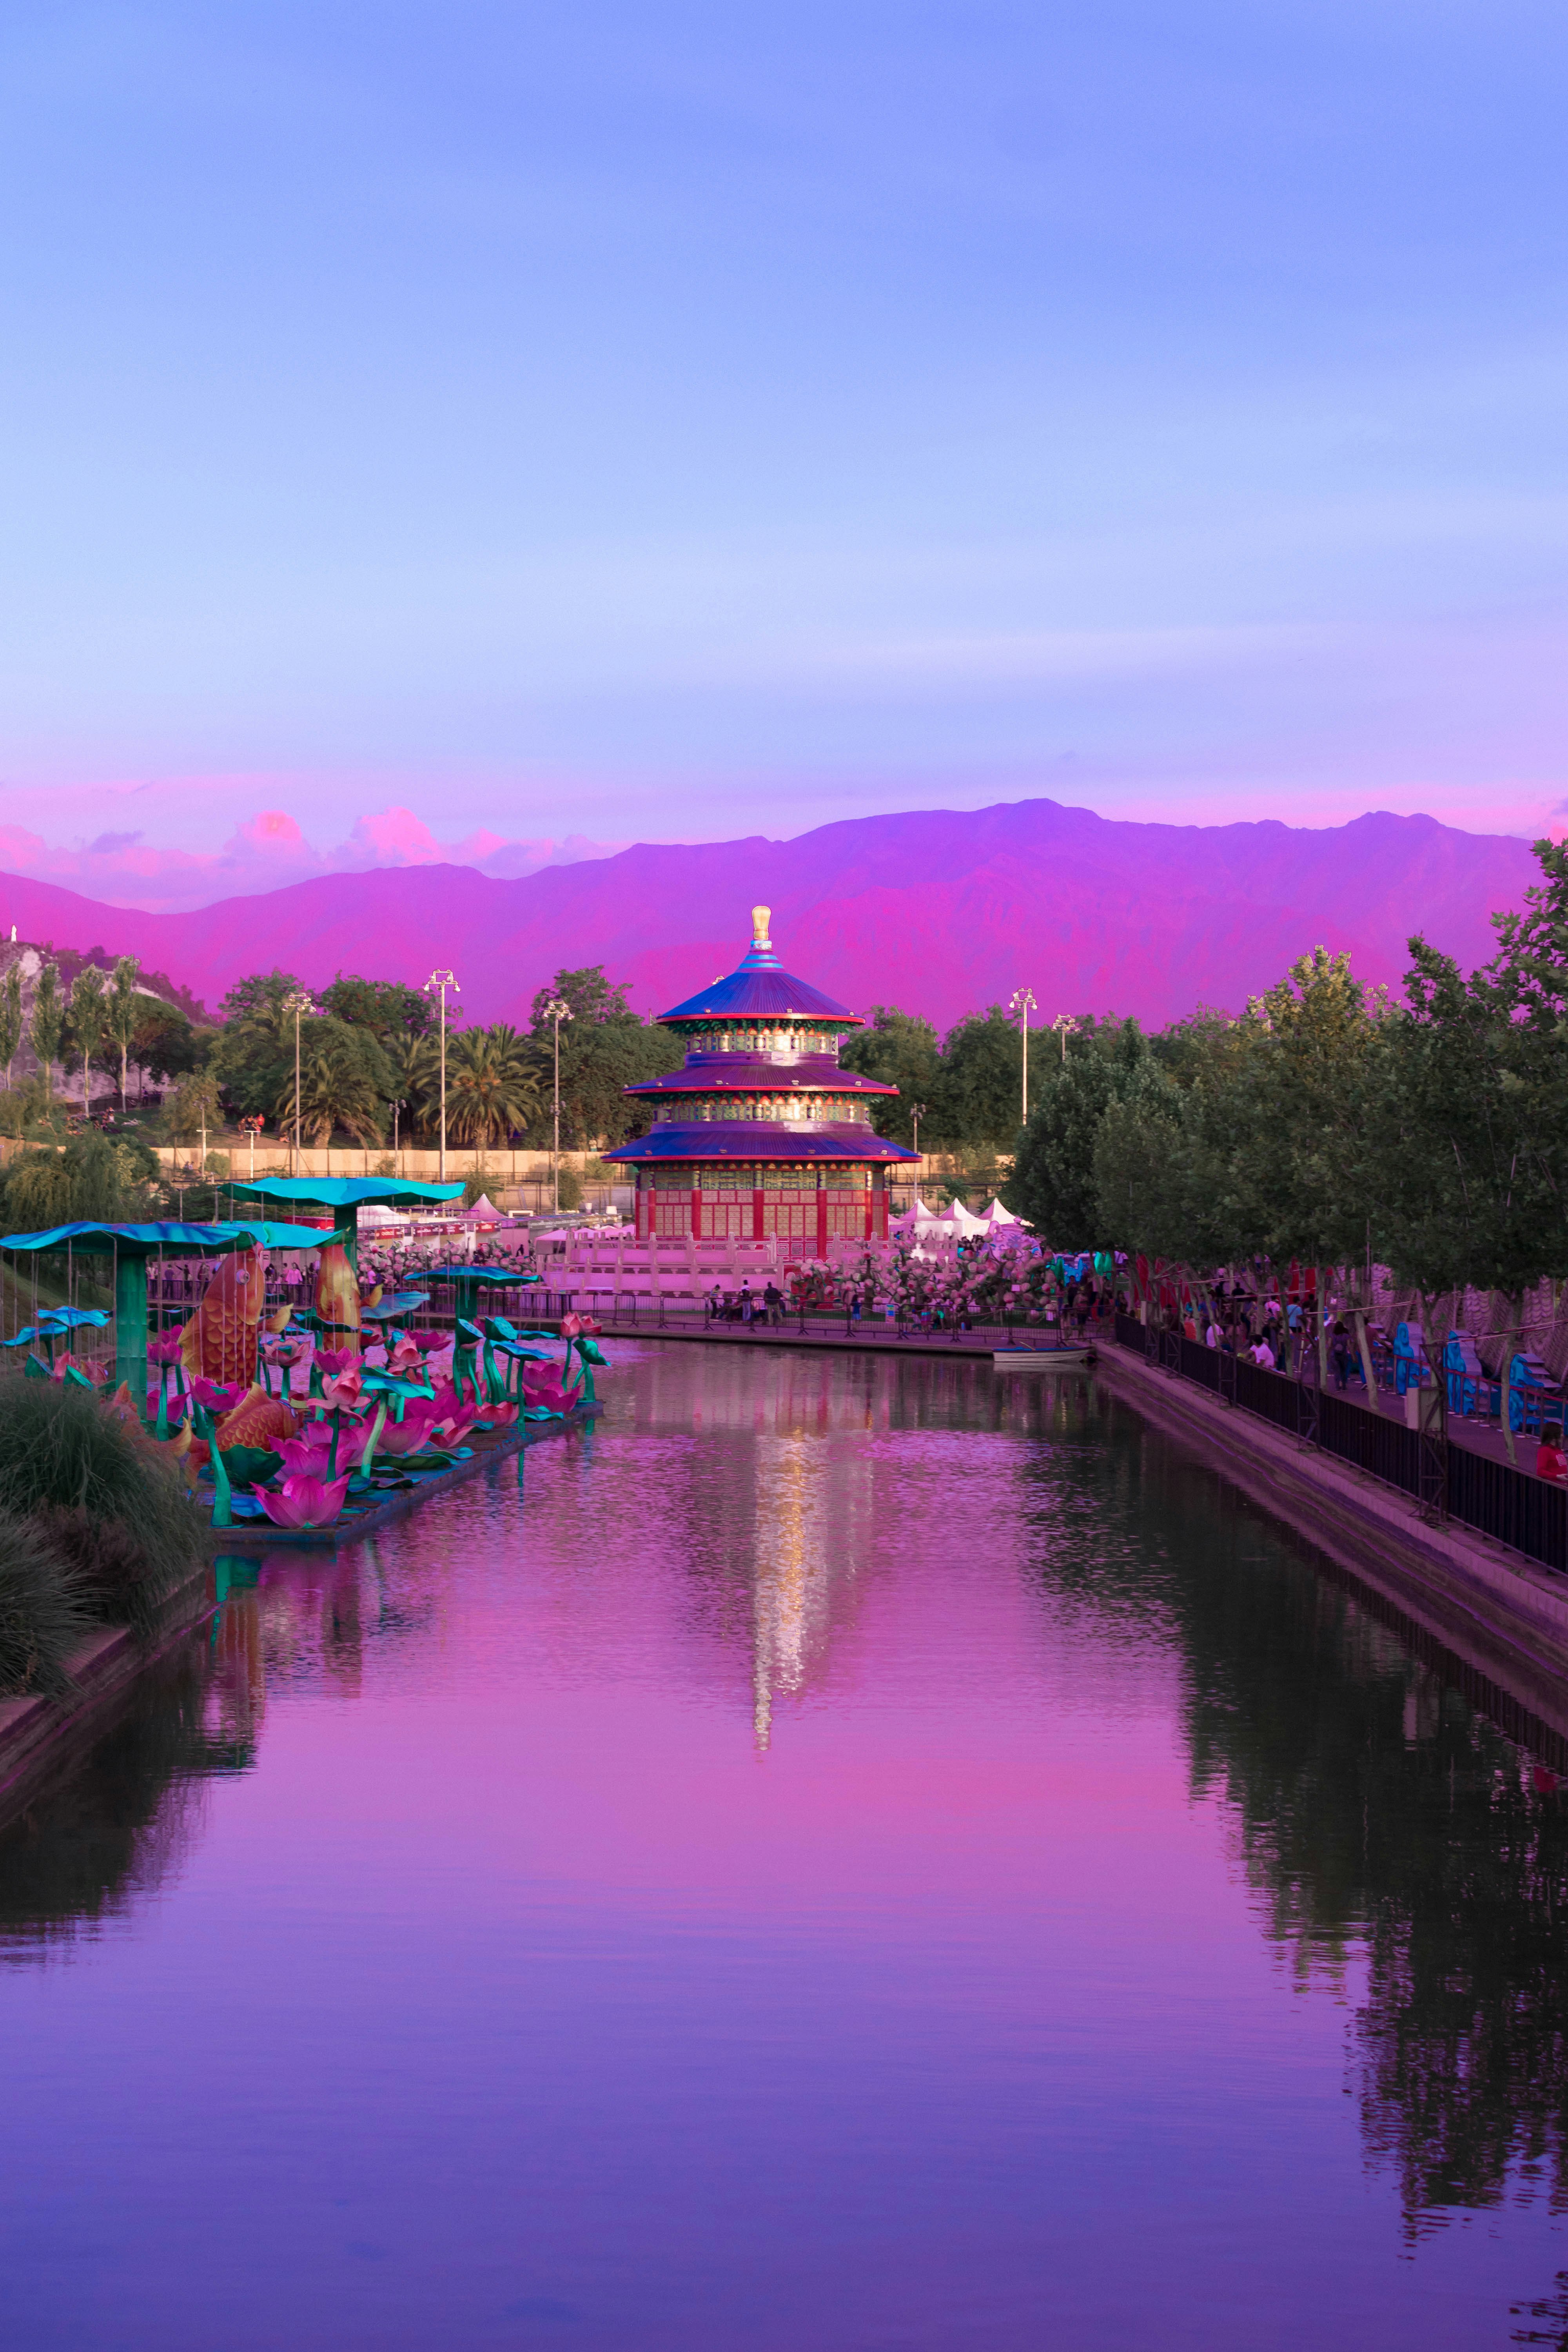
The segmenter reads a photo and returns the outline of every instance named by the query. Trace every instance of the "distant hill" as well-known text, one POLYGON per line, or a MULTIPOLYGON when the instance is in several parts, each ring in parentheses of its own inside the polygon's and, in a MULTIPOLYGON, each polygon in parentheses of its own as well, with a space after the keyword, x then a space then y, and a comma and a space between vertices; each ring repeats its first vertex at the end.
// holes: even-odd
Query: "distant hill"
POLYGON ((320 987, 341 970, 420 983, 437 964, 456 969, 468 1019, 517 1021, 557 967, 603 963, 644 1013, 659 1011, 733 966, 747 942, 751 905, 767 902, 784 965, 861 1011, 880 1001, 927 1015, 941 1027, 1028 985, 1047 1023, 1058 1012, 1115 1011, 1158 1025, 1204 1003, 1237 1010, 1314 944, 1347 950, 1368 982, 1399 982, 1407 935, 1418 929, 1468 967, 1492 952, 1489 910, 1519 904, 1537 868, 1522 840, 1463 833, 1428 818, 1372 814, 1342 827, 1307 831, 1270 821, 1208 828, 1117 822, 1042 799, 968 813, 921 812, 834 824, 791 840, 635 846, 614 856, 501 880, 446 865, 329 877, 174 915, 111 908, 48 884, 0 875, 0 922, 26 938, 132 953, 213 1008, 237 976, 278 964, 320 987))

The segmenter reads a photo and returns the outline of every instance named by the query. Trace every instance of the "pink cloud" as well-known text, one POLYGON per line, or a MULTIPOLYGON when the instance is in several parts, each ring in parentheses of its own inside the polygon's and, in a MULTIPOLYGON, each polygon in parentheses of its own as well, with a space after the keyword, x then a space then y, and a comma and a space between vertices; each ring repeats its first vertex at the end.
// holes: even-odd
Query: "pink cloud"
POLYGON ((73 846, 51 843, 23 825, 0 825, 0 872, 62 884, 110 906, 164 912, 192 911, 226 898, 258 894, 325 875, 447 865, 471 867, 498 878, 519 879, 547 866, 568 865, 611 855, 626 845, 598 843, 584 837, 514 839, 482 829, 454 842, 441 842, 424 820, 407 808, 395 806, 358 817, 343 841, 322 851, 311 843, 292 814, 266 808, 238 824, 218 851, 202 852, 149 845, 138 831, 106 832, 73 846))

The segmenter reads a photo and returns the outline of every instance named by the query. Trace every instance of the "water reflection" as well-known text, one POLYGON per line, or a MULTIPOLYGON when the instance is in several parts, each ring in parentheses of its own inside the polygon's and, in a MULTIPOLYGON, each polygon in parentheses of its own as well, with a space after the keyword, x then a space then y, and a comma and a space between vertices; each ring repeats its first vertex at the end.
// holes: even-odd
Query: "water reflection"
MULTIPOLYGON (((595 2049, 623 2018, 627 2040, 591 2083, 597 2165, 623 2134, 652 2171, 636 2108, 647 2068, 670 2065, 663 2094, 701 2147, 683 2068, 736 2073, 738 2106, 765 2116, 816 2049, 766 2008, 742 2032, 733 1988, 832 1948, 811 2035, 855 2017, 832 2063, 851 2070, 884 2023, 923 1932, 924 1870, 944 1872, 926 1970, 954 1969, 854 2113, 795 2113, 784 2194, 835 2171, 868 2114, 950 2053, 931 2137, 965 2127, 962 2098, 1022 2099, 1028 2113, 980 2202, 1049 2201, 1032 2176, 1052 2136, 1115 2134, 1144 2227, 1180 2190, 1170 2171, 1141 2186, 1131 2158, 1154 2128, 1142 2072, 1115 2054, 1129 2015, 1163 2017, 1170 1963, 1158 1907, 1086 1864, 1105 1817, 1078 1791, 1125 1767, 1131 1808, 1166 1778, 1194 1869, 1216 1850, 1242 1923, 1215 1927, 1215 1963, 1237 1984, 1265 1946, 1302 2018, 1346 2018, 1346 2102, 1310 2127, 1348 2172, 1329 2221, 1354 2212, 1363 2162, 1411 2244, 1457 2213, 1568 2207, 1568 1979, 1563 1937, 1568 1829, 1553 1742, 1504 1735, 1448 1663, 1079 1375, 994 1377, 979 1366, 648 1348, 621 1351, 598 1435, 476 1482, 441 1508, 343 1556, 282 1551, 231 1574, 216 1621, 158 1667, 81 1769, 0 1839, 0 1950, 45 1958, 171 1893, 209 1825, 241 1920, 257 1855, 333 1947, 313 2000, 416 1954, 433 1906, 448 1905, 466 2001, 502 1986, 501 2022, 447 2046, 447 2011, 398 2048, 412 2069, 427 2043, 475 2114, 500 2052, 532 2030, 525 1973, 570 1909, 570 1980, 613 1955, 582 2040, 595 2049), (287 1730, 292 1742, 268 1840, 212 1792, 249 1772, 254 1797, 287 1730), (311 1878, 324 1782, 343 1762, 364 1805, 311 1878), (1075 1998, 1101 2037, 1067 2097, 1048 2033, 1075 1998), (358 1888, 373 1927, 358 1944, 339 1878, 376 1849, 386 1872, 358 1888), (991 2000, 1004 2018, 1005 2058, 963 2042, 991 2000), (970 1811, 945 1843, 933 1827, 952 1767, 970 1811), (662 1979, 653 1914, 668 1931, 695 2021, 662 1979), (450 1883, 429 1896, 426 1853, 451 1846, 450 1883), (857 1935, 874 1954, 872 1998, 855 1979, 857 1935), (704 2001, 726 2015, 721 2064, 704 2001), (889 1853, 904 1872, 867 1885, 889 1853)), ((1235 2057, 1218 2024, 1209 2043, 1182 2011, 1204 2078, 1263 2141, 1296 2062, 1235 2057)), ((529 2050, 529 2093, 494 2130, 502 2178, 555 2051, 575 2049, 582 2021, 564 1998, 529 2050)), ((412 1959, 386 2010, 397 2030, 426 1988, 412 1959)), ((271 1914, 273 1983, 288 1984, 298 1955, 271 1914)), ((1007 2259, 1041 2263, 1033 2204, 1007 2259)), ((1539 2328, 1556 2321, 1550 2295, 1519 2308, 1539 2328)), ((861 2174, 843 2176, 846 2201, 871 2197, 861 2174)), ((932 2215, 960 2192, 940 2177, 932 2215)))
POLYGON ((249 1739, 228 1726, 214 1727, 207 1717, 213 1673, 205 1633, 158 1661, 140 1682, 119 1718, 83 1760, 67 1766, 58 1784, 42 1790, 0 1839, 0 1956, 11 1960, 36 1958, 123 1918, 176 1872, 202 1832, 205 1782, 246 1770, 253 1759, 249 1739))
POLYGON ((1541 1759, 1560 1744, 1542 1730, 1534 1753, 1506 1737, 1456 1688, 1459 1662, 1425 1663, 1310 1553, 1284 1542, 1253 1507, 1124 1417, 1085 1396, 1082 1424, 1104 1442, 1101 1522, 1132 1519, 1133 1542, 1108 1548, 1114 1570, 1155 1562, 1159 1597, 1183 1655, 1183 1715, 1195 1797, 1221 1790, 1233 1811, 1245 1868, 1298 1980, 1343 1984, 1352 1951, 1365 1954, 1365 1991, 1355 2006, 1352 2053, 1368 2161, 1396 2176, 1407 2231, 1415 2234, 1450 2210, 1544 2199, 1554 2212, 1568 2209, 1568 1806, 1557 1770, 1541 1759))

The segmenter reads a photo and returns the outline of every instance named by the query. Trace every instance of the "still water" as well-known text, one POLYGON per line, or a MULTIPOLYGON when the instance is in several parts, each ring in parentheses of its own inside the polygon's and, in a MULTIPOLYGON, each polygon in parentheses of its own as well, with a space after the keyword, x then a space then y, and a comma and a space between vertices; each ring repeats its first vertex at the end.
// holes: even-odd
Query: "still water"
POLYGON ((1485 2347, 1565 2341, 1568 1802, 1550 1772, 1287 1537, 1079 1374, 994 1378, 986 1367, 617 1344, 596 1431, 532 1452, 336 1562, 276 1556, 149 1684, 90 1761, 0 1844, 0 2296, 6 2342, 30 2347, 1485 2347))

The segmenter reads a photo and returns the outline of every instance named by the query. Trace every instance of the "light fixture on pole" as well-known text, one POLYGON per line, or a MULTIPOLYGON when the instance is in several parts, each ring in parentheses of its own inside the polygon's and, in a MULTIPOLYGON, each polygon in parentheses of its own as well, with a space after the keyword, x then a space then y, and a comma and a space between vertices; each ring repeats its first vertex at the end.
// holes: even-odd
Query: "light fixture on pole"
POLYGON ((1037 1002, 1030 990, 1025 988, 1014 992, 1008 1010, 1020 1018, 1022 1043, 1022 1124, 1026 1126, 1028 1119, 1027 1039, 1029 1013, 1037 1007, 1037 1002))
POLYGON ((295 1076, 293 1134, 293 1174, 297 1179, 300 1172, 301 1116, 300 1103, 301 1087, 300 1021, 303 1013, 311 1009, 311 1000, 306 992, 295 992, 284 1000, 284 1013, 292 1013, 294 1020, 295 1076))
POLYGON ((543 1008, 544 1015, 553 1022, 553 1065, 552 1206, 554 1213, 559 1213, 559 1176, 560 1074, 559 1048, 561 1021, 573 1018, 572 1008, 561 998, 552 998, 543 1008))
POLYGON ((439 1005, 439 1146, 438 1169, 439 1181, 445 1181, 447 1174, 447 1101, 446 1060, 447 992, 449 988, 455 993, 460 993, 459 986, 450 970, 438 969, 431 974, 426 989, 438 991, 439 1005))
POLYGON ((910 1108, 914 1151, 919 1155, 919 1125, 921 1118, 927 1115, 927 1106, 923 1103, 911 1103, 910 1108))
POLYGON ((1081 1024, 1076 1017, 1059 1013, 1051 1025, 1053 1030, 1059 1034, 1061 1041, 1061 1058, 1065 1066, 1067 1042, 1069 1035, 1078 1032, 1081 1024))

